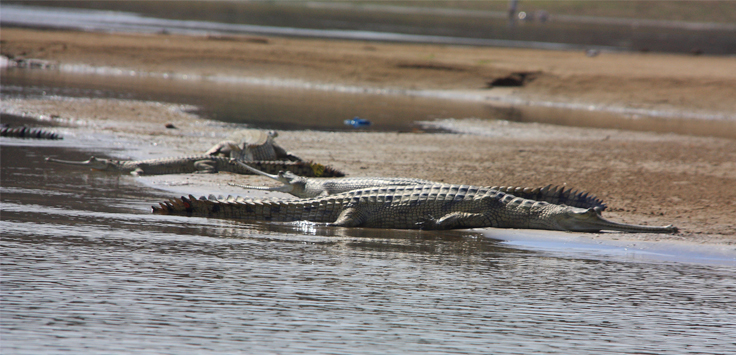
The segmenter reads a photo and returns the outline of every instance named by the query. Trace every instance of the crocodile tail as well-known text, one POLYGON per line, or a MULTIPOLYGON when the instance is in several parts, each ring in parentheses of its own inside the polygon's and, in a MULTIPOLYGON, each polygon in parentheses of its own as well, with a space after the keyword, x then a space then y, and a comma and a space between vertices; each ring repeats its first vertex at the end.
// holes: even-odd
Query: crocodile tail
POLYGON ((239 213, 233 211, 233 206, 238 204, 230 202, 235 202, 233 198, 223 199, 219 199, 211 195, 208 199, 203 196, 198 199, 192 194, 187 197, 182 196, 178 199, 172 199, 159 203, 159 206, 152 206, 153 214, 172 215, 178 215, 192 217, 238 218, 239 213))
POLYGON ((296 203, 291 203, 287 200, 257 200, 231 196, 225 197, 216 197, 212 195, 206 198, 203 196, 198 199, 193 195, 165 201, 156 206, 152 206, 153 214, 170 215, 176 215, 192 217, 200 217, 287 222, 309 219, 319 221, 323 220, 330 221, 331 213, 322 213, 327 207, 318 208, 320 202, 311 202, 306 204, 296 203))
POLYGON ((496 190, 519 197, 527 199, 546 202, 558 205, 567 205, 572 207, 585 208, 597 208, 601 211, 605 210, 607 206, 602 200, 593 195, 586 192, 569 189, 566 190, 565 187, 546 185, 548 186, 536 188, 507 186, 495 186, 491 188, 496 190))
POLYGON ((19 127, 4 127, 0 129, 0 136, 6 137, 23 138, 31 138, 42 139, 59 140, 64 138, 59 135, 42 129, 34 129, 23 126, 19 127))
MULTIPOLYGON (((251 208, 246 207, 241 211, 239 207, 245 201, 242 197, 236 198, 229 196, 226 198, 218 198, 211 194, 208 199, 202 195, 199 199, 190 194, 188 197, 183 196, 177 199, 170 199, 161 203, 157 206, 152 206, 154 214, 174 215, 178 216, 197 217, 232 218, 242 218, 243 212, 253 212, 251 208)), ((251 219, 257 219, 256 216, 251 216, 251 219)))
POLYGON ((344 177, 345 175, 344 173, 331 167, 322 165, 322 164, 317 163, 311 162, 307 162, 311 167, 315 178, 316 177, 344 177))
POLYGON ((180 215, 191 216, 193 211, 192 205, 191 201, 193 196, 191 194, 189 198, 183 196, 178 199, 170 199, 166 201, 159 203, 159 206, 152 206, 152 211, 154 214, 169 215, 180 215))

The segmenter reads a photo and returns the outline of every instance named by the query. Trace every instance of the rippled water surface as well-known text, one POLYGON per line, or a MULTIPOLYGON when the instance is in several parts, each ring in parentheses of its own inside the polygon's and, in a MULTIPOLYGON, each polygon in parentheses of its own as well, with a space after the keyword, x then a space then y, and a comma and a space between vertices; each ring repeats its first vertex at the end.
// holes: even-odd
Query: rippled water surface
POLYGON ((249 224, 230 221, 151 215, 149 206, 165 197, 163 192, 143 189, 134 178, 45 165, 42 158, 52 153, 74 160, 86 159, 90 152, 3 137, 0 149, 1 252, 1 345, 3 354, 73 353, 78 354, 181 353, 495 353, 499 354, 568 353, 726 354, 736 352, 736 266, 727 264, 633 261, 615 257, 589 257, 520 249, 502 241, 505 231, 490 232, 500 240, 483 237, 478 231, 432 232, 330 228, 308 224, 249 224))

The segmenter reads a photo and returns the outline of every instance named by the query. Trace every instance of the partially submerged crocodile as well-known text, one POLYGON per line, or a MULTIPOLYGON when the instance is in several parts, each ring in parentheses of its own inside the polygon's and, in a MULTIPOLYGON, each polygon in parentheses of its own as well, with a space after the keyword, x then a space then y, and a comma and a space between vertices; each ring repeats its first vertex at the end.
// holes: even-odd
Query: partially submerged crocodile
POLYGON ((220 142, 208 150, 205 154, 210 155, 226 156, 239 161, 274 161, 278 160, 303 161, 298 157, 293 155, 273 141, 279 134, 275 131, 266 131, 251 129, 237 130, 226 139, 220 142))
POLYGON ((392 186, 361 189, 333 195, 303 200, 257 200, 230 197, 218 199, 214 197, 197 199, 193 196, 170 200, 153 207, 153 213, 203 217, 289 222, 304 221, 323 223, 334 226, 409 229, 436 229, 481 228, 487 227, 541 229, 586 232, 598 232, 604 230, 627 232, 676 233, 678 228, 671 226, 660 227, 633 225, 612 222, 601 218, 600 207, 585 209, 525 199, 501 192, 487 187, 441 184, 392 186))
MULTIPOLYGON (((337 178, 328 179, 324 178, 319 179, 302 177, 288 171, 282 171, 275 175, 264 172, 237 161, 238 164, 256 174, 281 182, 283 186, 273 187, 266 187, 229 183, 229 185, 248 189, 274 191, 288 193, 300 198, 311 198, 336 194, 358 189, 386 186, 429 185, 434 184, 439 185, 443 183, 420 179, 395 177, 359 177, 337 178)), ((527 199, 584 208, 598 207, 604 210, 607 206, 599 199, 594 196, 584 192, 549 185, 537 188, 506 186, 493 186, 492 189, 527 199)))
POLYGON ((32 138, 41 139, 60 140, 64 138, 56 133, 44 130, 44 129, 31 128, 23 126, 18 127, 4 127, 0 128, 0 136, 4 137, 23 138, 32 138))
MULTIPOLYGON (((98 159, 93 157, 86 161, 73 161, 61 160, 47 157, 46 161, 56 163, 84 166, 97 170, 121 172, 136 175, 155 175, 170 174, 227 172, 241 174, 252 174, 252 171, 244 168, 231 158, 208 155, 190 156, 133 161, 125 160, 98 159)), ((288 171, 307 176, 318 177, 342 177, 343 173, 332 168, 317 163, 302 161, 295 162, 287 161, 255 161, 250 163, 261 170, 273 173, 281 171, 288 171)))

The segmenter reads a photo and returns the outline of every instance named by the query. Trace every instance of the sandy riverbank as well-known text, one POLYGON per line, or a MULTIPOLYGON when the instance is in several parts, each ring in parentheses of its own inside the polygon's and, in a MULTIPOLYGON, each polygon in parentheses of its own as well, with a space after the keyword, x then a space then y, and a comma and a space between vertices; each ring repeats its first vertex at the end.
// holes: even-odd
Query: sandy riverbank
POLYGON ((608 105, 655 110, 736 116, 736 61, 727 57, 689 56, 646 53, 607 53, 591 58, 579 52, 520 49, 389 44, 348 41, 241 36, 195 36, 116 34, 32 30, 3 28, 1 54, 11 57, 39 58, 66 63, 79 63, 93 66, 124 68, 141 72, 194 74, 203 76, 244 77, 294 79, 308 82, 374 88, 469 91, 480 92, 491 99, 511 95, 522 100, 565 102, 604 106, 608 105), (523 88, 505 89, 488 89, 488 82, 519 72, 531 73, 533 77, 523 88))
MULTIPOLYGON (((608 54, 589 59, 580 53, 508 49, 388 44, 272 38, 205 38, 103 34, 2 29, 2 55, 46 59, 60 62, 127 68, 147 72, 199 73, 205 75, 272 77, 359 86, 419 89, 484 90, 487 81, 519 71, 536 72, 538 78, 510 94, 527 99, 540 99, 735 115, 736 72, 732 58, 699 57, 647 54, 608 54)), ((736 146, 733 140, 675 135, 472 120, 446 120, 433 123, 462 134, 386 133, 282 132, 278 142, 299 156, 329 164, 351 175, 409 176, 465 184, 537 186, 551 184, 573 187, 592 192, 609 204, 606 215, 613 220, 652 225, 676 224, 683 232, 673 236, 639 235, 624 238, 735 244, 736 240, 736 146)), ((233 127, 193 117, 167 105, 113 100, 7 100, 1 104, 4 111, 35 116, 55 117, 72 125, 65 133, 79 136, 103 131, 146 147, 156 143, 156 154, 189 154, 206 150, 233 127), (164 123, 173 123, 180 129, 166 130, 164 123)), ((216 176, 191 176, 183 178, 191 185, 221 184, 240 177, 223 174, 216 176)), ((621 238, 619 234, 608 234, 604 237, 621 238)))

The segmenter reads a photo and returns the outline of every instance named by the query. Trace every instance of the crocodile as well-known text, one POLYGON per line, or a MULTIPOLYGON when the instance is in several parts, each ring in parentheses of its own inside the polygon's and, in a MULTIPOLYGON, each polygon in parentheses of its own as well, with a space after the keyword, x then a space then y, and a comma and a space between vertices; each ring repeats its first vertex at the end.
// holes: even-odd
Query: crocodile
MULTIPOLYGON (((249 189, 285 192, 300 198, 310 198, 335 194, 363 188, 388 186, 440 184, 444 183, 414 178, 390 177, 358 177, 336 178, 308 178, 300 176, 288 171, 281 171, 276 175, 266 173, 238 161, 237 164, 255 173, 283 183, 283 186, 273 187, 254 186, 232 183, 228 185, 249 189)), ((578 191, 555 186, 548 185, 544 187, 535 188, 508 186, 492 186, 491 189, 528 199, 583 208, 599 207, 603 210, 607 207, 602 201, 594 196, 582 191, 578 191)))
POLYGON ((155 214, 282 222, 307 221, 327 224, 331 226, 406 229, 454 229, 491 227, 557 230, 581 232, 599 232, 604 230, 637 233, 677 233, 677 228, 671 225, 662 227, 625 224, 608 221, 601 216, 601 209, 597 207, 586 209, 525 199, 486 187, 444 184, 389 186, 360 189, 333 195, 301 200, 256 200, 237 197, 217 198, 213 196, 198 199, 191 195, 163 202, 152 208, 155 214))
POLYGON ((283 185, 278 187, 272 187, 254 186, 232 183, 228 183, 229 185, 254 190, 277 191, 287 193, 300 198, 308 198, 331 195, 357 189, 379 186, 391 186, 406 185, 429 184, 434 182, 426 180, 413 178, 373 177, 323 178, 318 179, 305 177, 295 174, 290 171, 279 171, 278 174, 271 174, 254 168, 241 162, 236 162, 239 166, 250 171, 254 174, 260 175, 283 183, 283 185))
POLYGON ((64 138, 56 133, 47 131, 42 129, 31 128, 23 126, 19 127, 4 127, 0 128, 0 136, 4 137, 23 138, 50 139, 48 140, 61 140, 64 138))
POLYGON ((302 161, 302 159, 288 152, 273 141, 279 134, 275 131, 266 131, 251 129, 237 130, 226 139, 218 143, 207 151, 205 155, 211 155, 226 156, 241 161, 275 161, 279 160, 302 161))
MULTIPOLYGON (((230 158, 208 155, 196 155, 190 156, 132 161, 128 160, 98 159, 93 156, 87 161, 68 161, 47 157, 45 161, 63 164, 85 166, 95 170, 120 172, 135 175, 151 175, 197 173, 215 173, 220 171, 241 174, 252 174, 251 170, 245 169, 234 160, 230 158)), ((250 163, 265 171, 271 172, 290 171, 303 175, 317 177, 338 177, 345 176, 342 172, 320 164, 306 161, 293 162, 289 161, 255 161, 250 163)))

